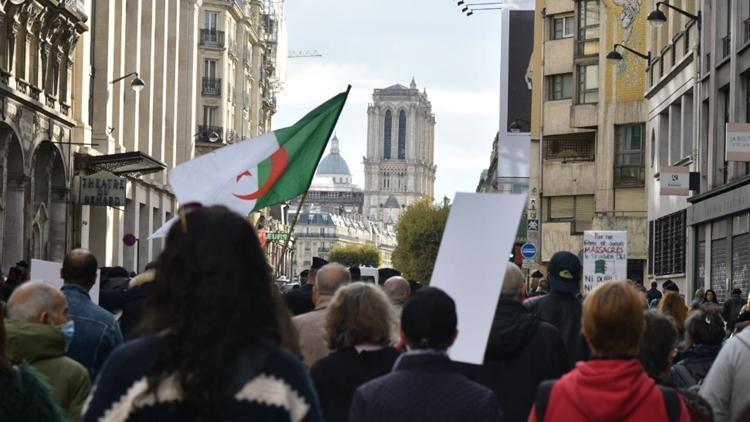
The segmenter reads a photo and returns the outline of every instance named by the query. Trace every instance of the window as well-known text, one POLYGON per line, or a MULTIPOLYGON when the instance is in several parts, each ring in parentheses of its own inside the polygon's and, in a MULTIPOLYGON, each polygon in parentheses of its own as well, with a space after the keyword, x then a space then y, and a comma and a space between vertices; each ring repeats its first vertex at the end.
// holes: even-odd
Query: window
POLYGON ((217 113, 218 108, 211 106, 203 106, 203 124, 208 127, 215 126, 217 113))
POLYGON ((218 14, 217 12, 207 11, 206 10, 204 17, 205 29, 211 31, 217 31, 218 14))
POLYGON ((390 110, 385 112, 384 129, 384 156, 383 154, 384 159, 391 159, 391 146, 392 118, 392 114, 390 110))
POLYGON ((398 159, 402 160, 405 159, 405 148, 406 126, 406 118, 405 113, 403 110, 399 112, 398 129, 398 159))
POLYGON ((555 40, 573 37, 574 35, 574 16, 569 16, 552 17, 552 21, 550 39, 555 40))
POLYGON ((598 64, 594 64, 590 65, 581 65, 577 67, 578 89, 578 94, 577 96, 579 104, 590 104, 598 102, 598 64))
POLYGON ((568 73, 566 74, 562 74, 549 76, 548 79, 549 92, 548 97, 549 100, 559 100, 572 98, 572 92, 573 88, 572 81, 572 73, 568 73))
POLYGON ((579 41, 592 40, 597 40, 599 37, 599 0, 580 0, 578 3, 578 35, 579 41))
POLYGON ((615 186, 643 186, 645 180, 644 145, 643 136, 645 128, 644 124, 631 124, 627 125, 615 125, 615 162, 614 173, 615 186))
POLYGON ((577 233, 592 229, 594 214, 594 195, 580 195, 578 196, 561 196, 549 197, 548 216, 549 221, 556 221, 573 222, 572 232, 577 233))
POLYGON ((217 64, 216 60, 205 60, 204 65, 204 77, 209 78, 215 78, 216 76, 216 68, 217 64))
POLYGON ((687 237, 686 224, 686 209, 663 217, 653 221, 653 238, 649 240, 653 243, 651 260, 652 262, 653 274, 658 276, 663 275, 680 274, 685 272, 685 257, 687 237))
POLYGON ((593 161, 595 157, 595 144, 593 138, 567 139, 544 138, 543 143, 543 155, 545 160, 563 160, 564 162, 577 161, 593 161))

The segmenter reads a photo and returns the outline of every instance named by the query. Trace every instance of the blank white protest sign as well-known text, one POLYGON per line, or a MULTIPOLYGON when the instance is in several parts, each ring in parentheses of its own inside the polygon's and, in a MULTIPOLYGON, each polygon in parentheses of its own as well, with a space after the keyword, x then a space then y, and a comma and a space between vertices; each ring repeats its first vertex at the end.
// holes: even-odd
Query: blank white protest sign
MULTIPOLYGON (((52 285, 59 289, 63 286, 63 281, 60 275, 60 271, 62 267, 62 263, 35 259, 31 259, 30 280, 37 281, 42 281, 52 285)), ((95 304, 99 303, 100 282, 99 271, 98 269, 95 283, 89 293, 91 299, 95 304)))
POLYGON ((491 326, 501 289, 509 254, 512 250, 521 215, 526 202, 527 195, 457 193, 449 214, 446 227, 441 242, 430 285, 441 289, 451 296, 456 303, 458 320, 458 336, 449 353, 453 360, 482 365, 491 326))

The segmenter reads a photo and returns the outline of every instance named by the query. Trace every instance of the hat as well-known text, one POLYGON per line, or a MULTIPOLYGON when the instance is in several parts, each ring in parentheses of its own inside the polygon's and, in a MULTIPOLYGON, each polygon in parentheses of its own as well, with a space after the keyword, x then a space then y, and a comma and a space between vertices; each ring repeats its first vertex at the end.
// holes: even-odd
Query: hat
POLYGON ((321 268, 325 265, 328 264, 328 261, 322 258, 318 257, 313 257, 312 259, 312 263, 311 268, 316 270, 321 268))
POLYGON ((544 275, 541 271, 537 270, 533 272, 530 277, 533 278, 543 278, 544 276, 544 275))
POLYGON ((401 318, 401 326, 406 337, 415 348, 447 348, 456 331, 457 323, 456 309, 454 300, 442 290, 432 287, 427 287, 419 290, 413 294, 403 307, 401 318))
POLYGON ((733 288, 731 294, 734 295, 741 295, 742 293, 741 289, 737 288, 733 288))
POLYGON ((581 274, 581 265, 577 256, 571 252, 565 251, 561 251, 555 253, 550 260, 548 266, 548 279, 553 290, 571 293, 577 293, 579 289, 581 274))
POLYGON ((15 264, 18 267, 29 269, 29 265, 27 261, 23 260, 19 261, 15 264))
POLYGON ((677 284, 670 280, 669 280, 663 284, 663 288, 664 290, 668 290, 676 292, 679 292, 679 288, 677 285, 677 284))
POLYGON ((382 268, 378 269, 378 280, 379 284, 383 284, 385 281, 391 277, 396 276, 402 276, 401 272, 395 269, 391 268, 382 268))

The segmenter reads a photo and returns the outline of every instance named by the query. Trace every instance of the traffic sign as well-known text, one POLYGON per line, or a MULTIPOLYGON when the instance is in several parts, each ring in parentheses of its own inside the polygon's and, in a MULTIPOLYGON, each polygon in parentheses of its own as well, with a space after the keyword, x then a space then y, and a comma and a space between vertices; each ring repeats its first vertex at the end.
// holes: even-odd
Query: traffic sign
POLYGON ((539 220, 537 219, 530 219, 528 220, 527 221, 527 231, 538 231, 539 229, 539 220))
POLYGON ((524 258, 528 259, 532 259, 536 257, 537 251, 536 245, 533 243, 526 243, 521 246, 521 253, 523 257, 524 258))
POLYGON ((139 240, 133 234, 129 233, 124 235, 122 240, 125 245, 128 246, 132 246, 139 240))
POLYGON ((522 268, 525 269, 531 269, 535 268, 535 261, 532 259, 524 259, 522 262, 522 268))

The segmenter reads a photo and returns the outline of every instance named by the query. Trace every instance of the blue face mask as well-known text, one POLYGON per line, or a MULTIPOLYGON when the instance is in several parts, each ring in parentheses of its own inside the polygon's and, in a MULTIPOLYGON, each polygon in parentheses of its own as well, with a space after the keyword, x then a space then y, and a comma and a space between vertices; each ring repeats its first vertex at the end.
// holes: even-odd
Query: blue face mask
POLYGON ((73 319, 67 322, 56 327, 60 330, 64 337, 65 341, 65 351, 67 352, 70 345, 73 339, 75 331, 75 325, 73 319))

